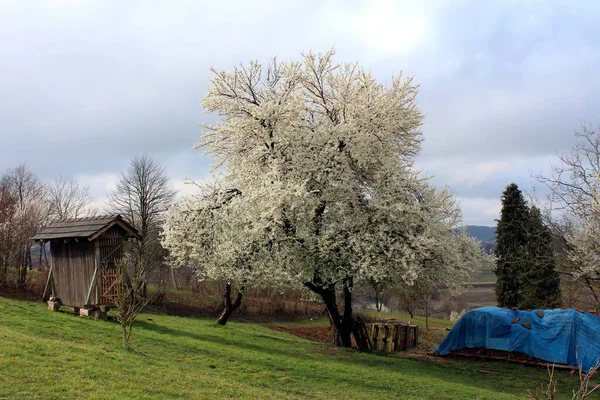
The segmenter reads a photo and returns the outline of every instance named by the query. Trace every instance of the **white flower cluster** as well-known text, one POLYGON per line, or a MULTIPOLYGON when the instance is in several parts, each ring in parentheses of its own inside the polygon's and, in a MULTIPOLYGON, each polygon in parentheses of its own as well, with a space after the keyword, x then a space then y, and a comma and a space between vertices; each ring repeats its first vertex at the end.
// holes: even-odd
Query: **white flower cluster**
POLYGON ((565 237, 568 247, 566 254, 571 264, 571 268, 569 270, 575 279, 580 278, 596 280, 600 279, 600 224, 588 221, 569 232, 565 237))
POLYGON ((422 140, 419 129, 423 118, 415 103, 418 87, 409 79, 395 76, 387 86, 379 83, 356 64, 334 64, 332 51, 322 55, 307 54, 300 63, 273 63, 265 67, 256 61, 231 72, 215 71, 211 89, 203 102, 205 109, 221 116, 221 123, 206 127, 198 146, 217 160, 215 166, 221 173, 217 184, 203 187, 202 193, 179 203, 166 213, 164 244, 178 263, 195 263, 207 276, 252 284, 283 285, 311 283, 323 287, 365 279, 414 281, 418 276, 435 276, 451 285, 464 282, 478 265, 481 255, 478 245, 470 238, 455 230, 461 214, 448 191, 436 191, 412 168, 422 140))

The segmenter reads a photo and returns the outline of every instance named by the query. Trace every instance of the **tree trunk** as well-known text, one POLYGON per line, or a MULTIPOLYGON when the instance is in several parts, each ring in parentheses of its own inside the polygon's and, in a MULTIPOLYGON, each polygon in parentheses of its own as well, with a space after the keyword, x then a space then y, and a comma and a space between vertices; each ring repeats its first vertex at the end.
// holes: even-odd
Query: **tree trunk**
POLYGON ((24 289, 27 279, 27 272, 29 264, 31 259, 30 254, 30 247, 25 246, 25 247, 21 249, 21 255, 17 273, 17 285, 20 290, 24 289))
POLYGON ((123 349, 128 349, 129 345, 129 337, 127 332, 127 328, 125 324, 123 323, 121 324, 122 328, 123 347, 123 349))
POLYGON ((217 322, 220 325, 226 325, 228 320, 231 315, 241 304, 244 288, 244 286, 241 286, 238 291, 236 298, 234 302, 232 302, 231 297, 231 283, 227 281, 224 296, 224 303, 225 307, 217 322))
MULTIPOLYGON (((351 336, 354 326, 354 322, 352 316, 353 311, 352 306, 352 290, 353 282, 352 278, 344 279, 343 285, 344 303, 344 307, 342 321, 343 329, 342 331, 344 335, 348 334, 346 339, 348 344, 343 347, 352 347, 351 336)), ((343 345, 345 342, 341 340, 343 345)))
POLYGON ((380 297, 379 291, 377 290, 375 290, 375 292, 376 308, 377 312, 381 312, 382 307, 382 303, 380 297))
POLYGON ((173 280, 173 286, 177 291, 178 287, 177 280, 176 280, 174 272, 174 268, 172 266, 170 267, 172 282, 173 280))
POLYGON ((324 287, 314 282, 305 282, 305 286, 322 297, 324 303, 327 309, 329 318, 335 329, 335 344, 342 347, 349 348, 353 347, 351 337, 353 329, 352 306, 351 290, 352 286, 352 279, 344 280, 344 307, 343 314, 340 314, 336 300, 335 285, 331 284, 324 287))
POLYGON ((410 318, 414 319, 415 318, 414 315, 413 305, 412 301, 407 299, 407 311, 410 317, 410 318))
POLYGON ((428 317, 428 300, 426 297, 425 302, 425 315, 426 329, 429 330, 428 317))
POLYGON ((586 278, 585 277, 586 284, 589 289, 593 295, 594 298, 596 303, 596 313, 600 312, 600 301, 597 293, 593 287, 590 281, 590 279, 586 278))

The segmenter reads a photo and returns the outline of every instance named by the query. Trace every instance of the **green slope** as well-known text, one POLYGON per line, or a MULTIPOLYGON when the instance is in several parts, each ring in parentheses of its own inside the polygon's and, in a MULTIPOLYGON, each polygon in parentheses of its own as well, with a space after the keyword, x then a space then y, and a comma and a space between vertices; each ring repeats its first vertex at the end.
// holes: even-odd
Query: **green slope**
MULTIPOLYGON (((144 314, 134 329, 133 338, 134 351, 127 352, 120 349, 119 327, 116 323, 84 319, 65 313, 54 313, 46 310, 42 304, 0 298, 0 398, 17 399, 72 399, 175 398, 208 399, 243 398, 254 399, 418 399, 505 399, 521 397, 532 387, 532 380, 545 381, 545 371, 498 363, 460 362, 442 359, 431 362, 338 350, 249 323, 232 323, 225 327, 218 326, 211 320, 144 314)), ((564 393, 572 388, 564 386, 564 393)))

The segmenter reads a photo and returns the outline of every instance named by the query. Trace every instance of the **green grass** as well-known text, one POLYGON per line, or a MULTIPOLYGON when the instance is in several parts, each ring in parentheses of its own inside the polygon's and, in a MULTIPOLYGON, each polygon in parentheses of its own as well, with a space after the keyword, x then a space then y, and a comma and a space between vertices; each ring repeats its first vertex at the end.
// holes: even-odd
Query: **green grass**
MULTIPOLYGON (((17 399, 85 399, 162 398, 221 399, 234 398, 263 399, 502 399, 523 398, 528 389, 533 388, 532 381, 546 382, 545 371, 500 363, 461 362, 444 359, 429 361, 332 349, 325 345, 308 341, 255 324, 234 322, 222 327, 209 320, 150 314, 141 315, 133 333, 133 352, 120 349, 120 328, 117 323, 80 318, 66 313, 54 313, 45 309, 43 304, 0 298, 0 398, 17 399)), ((567 384, 559 386, 566 397, 573 385, 567 384)), ((571 377, 561 374, 559 379, 573 381, 571 377)))
POLYGON ((490 269, 485 269, 487 270, 480 270, 473 278, 473 282, 496 282, 497 278, 494 272, 490 269))

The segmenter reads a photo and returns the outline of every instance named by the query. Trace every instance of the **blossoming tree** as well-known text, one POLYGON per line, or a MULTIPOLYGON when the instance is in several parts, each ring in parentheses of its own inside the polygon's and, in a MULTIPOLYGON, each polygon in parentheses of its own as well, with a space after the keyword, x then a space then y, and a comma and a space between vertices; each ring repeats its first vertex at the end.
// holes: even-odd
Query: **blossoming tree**
POLYGON ((211 190, 188 202, 185 209, 202 210, 191 217, 180 216, 167 223, 165 243, 174 255, 195 253, 211 276, 236 276, 238 282, 258 282, 270 279, 302 285, 322 297, 343 346, 350 346, 353 327, 352 310, 352 290, 356 281, 370 279, 415 279, 431 247, 431 215, 445 213, 443 203, 422 194, 430 191, 427 181, 414 171, 413 164, 422 140, 419 128, 423 118, 415 103, 418 87, 409 79, 395 77, 386 85, 379 83, 357 64, 335 64, 332 51, 325 54, 306 54, 301 62, 272 63, 265 67, 256 61, 231 72, 215 71, 210 90, 203 103, 206 110, 222 117, 219 123, 206 127, 198 146, 213 157, 222 175, 217 190, 211 190), (196 232, 210 241, 181 239, 176 232, 196 232), (230 192, 237 195, 227 200, 206 200, 230 192), (344 305, 337 307, 340 294, 344 305), (215 209, 216 202, 220 212, 205 211, 215 209))

